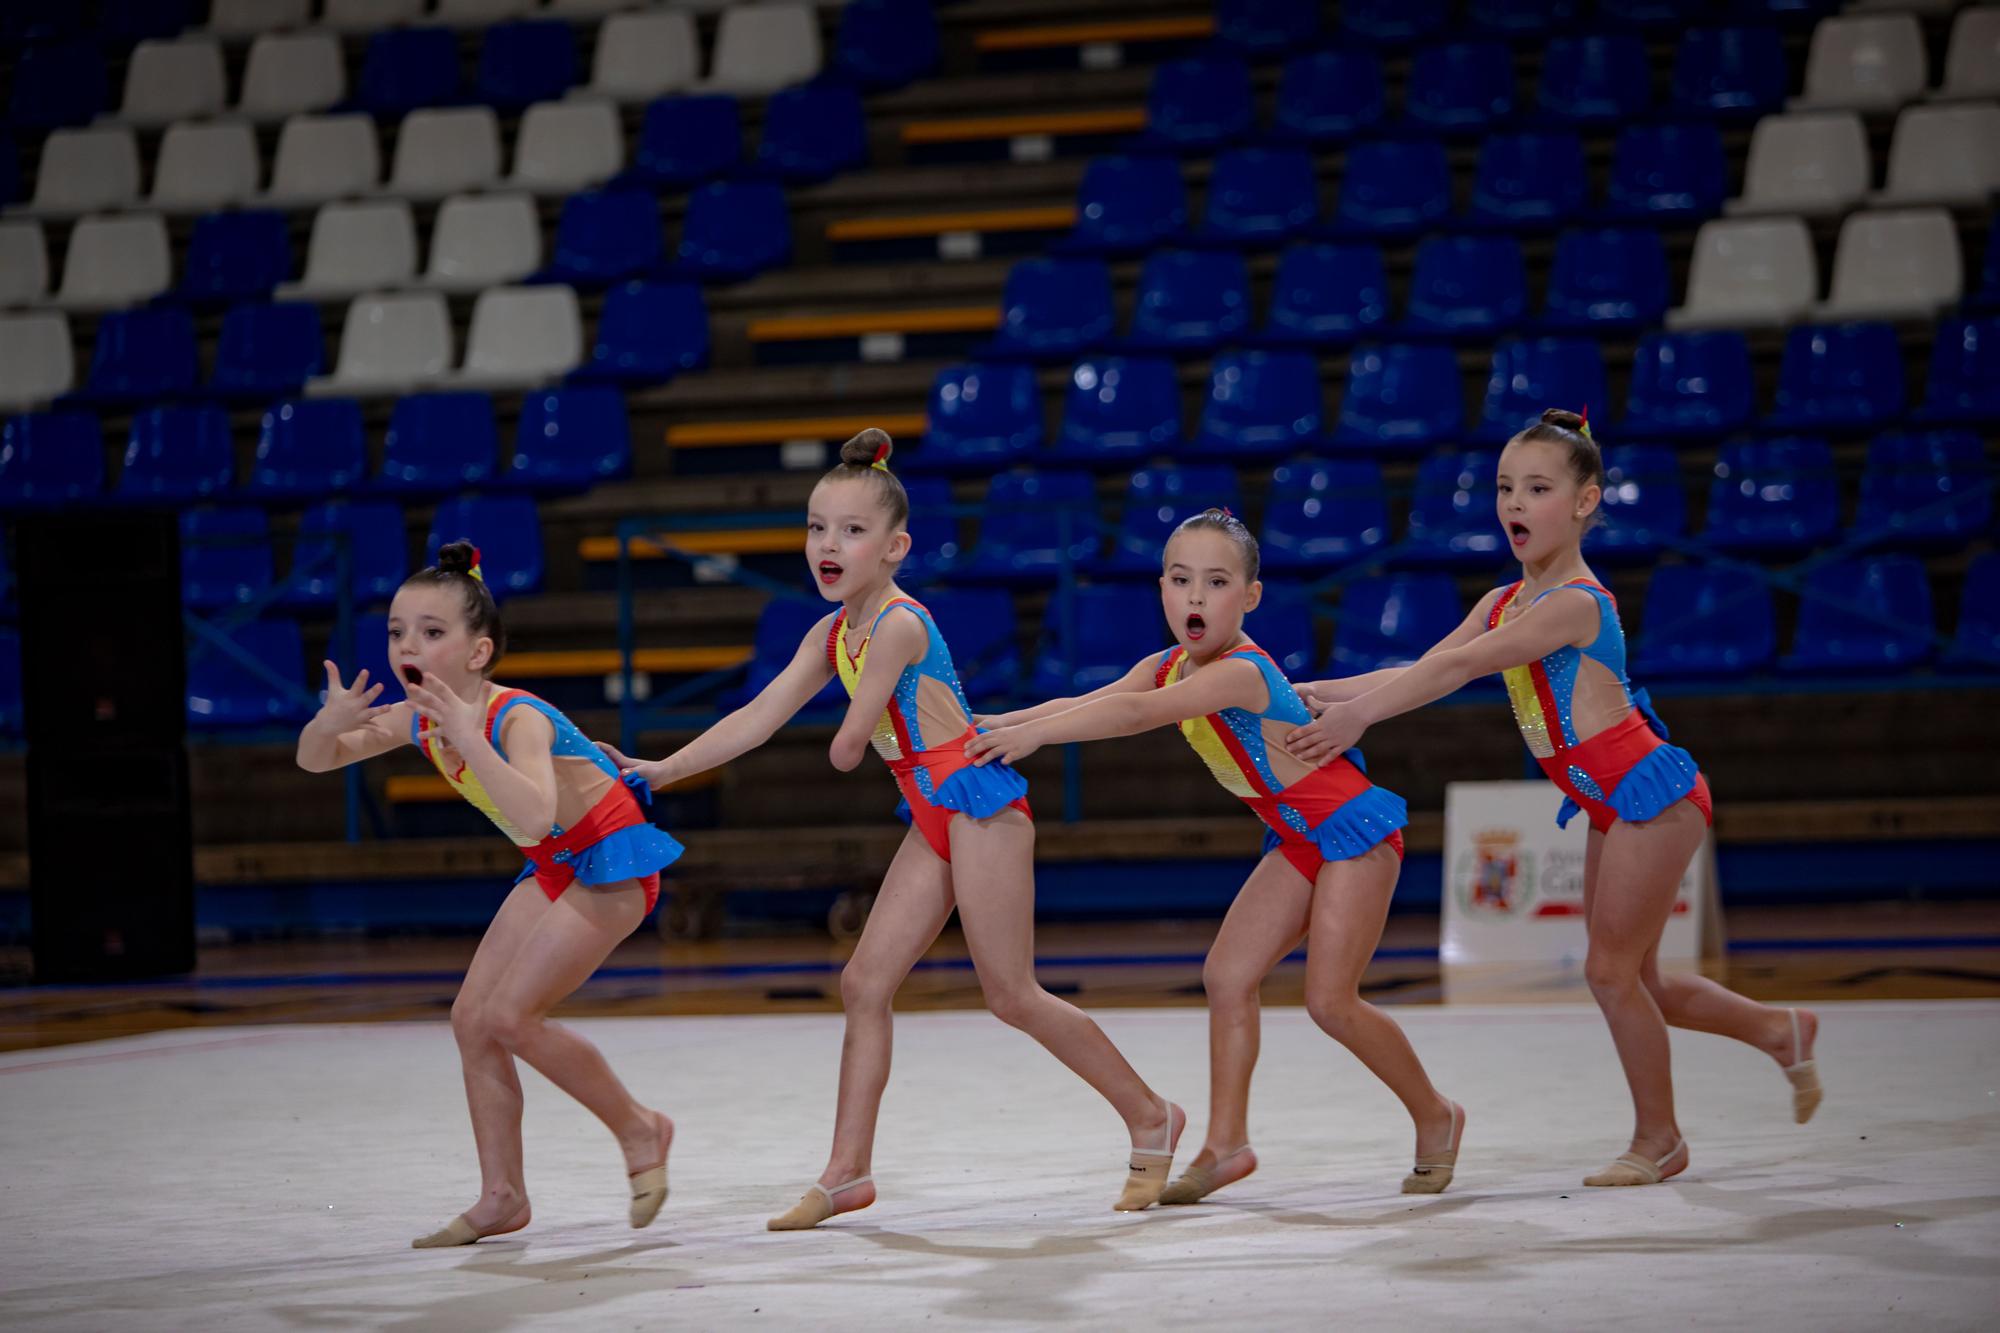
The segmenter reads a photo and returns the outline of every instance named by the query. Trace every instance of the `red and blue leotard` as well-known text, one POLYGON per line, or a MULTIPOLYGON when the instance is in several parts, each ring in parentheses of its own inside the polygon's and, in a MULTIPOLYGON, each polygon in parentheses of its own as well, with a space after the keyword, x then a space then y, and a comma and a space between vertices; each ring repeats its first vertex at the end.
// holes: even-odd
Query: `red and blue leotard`
POLYGON ((949 823, 955 812, 986 819, 1011 806, 1030 816, 1026 780, 1004 762, 975 767, 963 752, 967 742, 982 731, 976 727, 943 637, 926 609, 908 596, 898 596, 882 606, 857 652, 850 655, 844 642, 845 608, 835 616, 827 643, 828 657, 851 699, 858 686, 874 631, 891 611, 903 608, 921 620, 928 638, 925 656, 903 668, 887 706, 872 735, 871 744, 886 761, 904 798, 897 814, 913 824, 940 859, 950 862, 949 823))
POLYGON ((556 824, 541 838, 530 836, 509 821, 464 760, 421 714, 412 714, 411 740, 463 798, 480 810, 523 851, 529 861, 515 883, 532 877, 551 901, 557 900, 573 880, 593 885, 637 879, 645 890, 647 910, 656 904, 660 889, 659 872, 684 852, 677 840, 647 820, 640 803, 651 803, 651 790, 636 774, 622 780, 614 765, 560 711, 524 690, 499 689, 488 703, 485 733, 490 744, 505 759, 500 733, 508 711, 524 705, 548 718, 555 732, 551 753, 557 788, 556 824))
MULTIPOLYGON (((1593 642, 1581 648, 1567 644, 1532 664, 1510 668, 1501 673, 1524 742, 1547 776, 1566 794, 1556 822, 1562 827, 1580 810, 1587 813, 1591 827, 1603 833, 1618 819, 1636 823, 1655 818, 1682 799, 1691 800, 1712 824, 1712 802, 1707 783, 1688 751, 1667 743, 1668 732, 1643 691, 1633 691, 1625 674, 1625 641, 1612 594, 1589 579, 1576 579, 1541 592, 1534 601, 1566 588, 1588 592, 1599 605, 1599 631, 1593 642), (1584 739, 1575 730, 1575 694, 1587 660, 1599 670, 1593 687, 1615 686, 1626 710, 1621 718, 1584 739)), ((1496 628, 1523 585, 1516 581, 1494 603, 1486 628, 1496 628)))
MULTIPOLYGON (((1408 808, 1400 797, 1369 782, 1360 749, 1351 749, 1323 766, 1311 769, 1282 750, 1281 737, 1313 718, 1277 664, 1261 649, 1248 642, 1219 655, 1217 662, 1238 656, 1255 664, 1263 676, 1269 698, 1262 713, 1236 707, 1180 722, 1180 731, 1222 786, 1245 802, 1267 826, 1264 855, 1276 850, 1310 882, 1326 862, 1353 859, 1386 842, 1401 856, 1408 808), (1279 776, 1277 764, 1294 771, 1288 783, 1279 776)), ((1154 687, 1163 688, 1181 679, 1188 661, 1187 649, 1177 646, 1161 654, 1154 687)))

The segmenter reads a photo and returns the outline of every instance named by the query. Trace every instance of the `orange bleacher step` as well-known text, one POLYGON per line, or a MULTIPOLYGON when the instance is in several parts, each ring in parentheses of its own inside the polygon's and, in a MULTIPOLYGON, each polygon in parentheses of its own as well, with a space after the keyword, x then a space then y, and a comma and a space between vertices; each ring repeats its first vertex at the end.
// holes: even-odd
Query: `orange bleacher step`
MULTIPOLYGON (((494 677, 515 679, 608 676, 621 672, 621 654, 614 649, 508 653, 495 668, 494 677)), ((749 661, 754 650, 748 645, 701 645, 639 649, 634 654, 633 663, 635 671, 674 674, 696 674, 727 669, 749 661)))
MULTIPOLYGON (((697 555, 738 555, 798 554, 803 551, 804 533, 802 524, 793 527, 703 531, 663 534, 660 541, 635 536, 631 543, 630 553, 633 560, 655 560, 672 558, 668 546, 680 552, 697 555)), ((618 538, 601 536, 580 539, 579 555, 587 562, 598 563, 617 560, 619 553, 618 538)))
POLYGON ((1055 137, 1139 132, 1145 128, 1148 118, 1143 106, 1086 111, 1034 113, 948 120, 910 122, 903 127, 901 137, 906 145, 939 144, 1028 137, 1055 137))
POLYGON ((921 436, 927 429, 927 416, 922 413, 889 414, 861 416, 832 416, 731 421, 691 422, 669 426, 664 433, 667 445, 674 448, 723 447, 784 443, 794 441, 842 441, 869 427, 879 427, 898 439, 921 436))
POLYGON ((1160 42, 1201 39, 1213 35, 1216 25, 1213 15, 1200 14, 1175 17, 1040 25, 987 29, 974 34, 975 49, 981 53, 1028 50, 1091 44, 1160 42))
POLYGON ((826 225, 826 238, 831 243, 850 243, 930 237, 952 233, 1069 230, 1075 226, 1076 212, 1072 205, 1047 206, 892 217, 873 217, 837 220, 826 225))
POLYGON ((916 310, 855 312, 842 314, 774 317, 750 321, 747 331, 750 342, 781 342, 841 338, 860 338, 878 334, 910 334, 989 331, 997 328, 1002 314, 997 305, 916 310))
MULTIPOLYGON (((456 802, 462 798, 441 776, 435 774, 391 775, 385 782, 384 796, 392 804, 424 804, 456 802)), ((721 770, 715 769, 683 779, 659 790, 667 792, 681 792, 705 789, 718 785, 721 770)))

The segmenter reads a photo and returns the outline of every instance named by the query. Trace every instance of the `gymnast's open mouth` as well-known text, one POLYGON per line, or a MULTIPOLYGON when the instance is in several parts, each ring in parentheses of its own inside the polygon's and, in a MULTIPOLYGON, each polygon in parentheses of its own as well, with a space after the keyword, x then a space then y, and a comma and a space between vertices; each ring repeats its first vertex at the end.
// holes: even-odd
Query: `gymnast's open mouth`
POLYGON ((1190 641, 1199 641, 1205 634, 1205 620, 1198 612, 1188 615, 1185 625, 1186 635, 1190 641))

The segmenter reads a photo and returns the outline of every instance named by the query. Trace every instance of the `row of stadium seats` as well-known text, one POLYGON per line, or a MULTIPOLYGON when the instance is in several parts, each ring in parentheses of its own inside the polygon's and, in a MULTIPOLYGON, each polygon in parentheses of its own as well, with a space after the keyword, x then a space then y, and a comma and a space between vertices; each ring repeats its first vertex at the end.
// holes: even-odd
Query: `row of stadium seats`
MULTIPOLYGON (((1172 362, 1145 356, 1092 358, 1072 366, 1053 440, 1035 373, 1023 364, 977 363, 943 369, 933 385, 922 442, 904 465, 915 472, 976 472, 1036 461, 1114 470, 1166 455, 1251 460, 1329 448, 1360 455, 1504 440, 1548 403, 1608 404, 1607 374, 1598 345, 1582 338, 1506 339, 1496 345, 1480 418, 1469 430, 1461 417, 1462 383, 1456 352, 1439 344, 1366 344, 1355 350, 1331 427, 1319 362, 1302 351, 1224 353, 1216 358, 1196 431, 1185 432, 1179 376, 1172 362)), ((1924 400, 1911 412, 1895 329, 1878 323, 1798 327, 1788 337, 1772 411, 1756 416, 1748 346, 1737 333, 1651 334, 1641 342, 1622 420, 1599 422, 1610 439, 1712 439, 1753 427, 1766 433, 1869 431, 1898 421, 1993 426, 2000 418, 2000 319, 1945 321, 1935 339, 1924 400)), ((113 405, 185 397, 240 397, 257 388, 296 388, 316 349, 317 319, 310 306, 243 306, 230 314, 224 350, 245 346, 241 363, 226 355, 206 387, 195 385, 192 328, 185 312, 163 308, 107 315, 88 389, 73 401, 113 405), (288 344, 301 349, 289 383, 250 350, 288 344)), ((520 481, 553 488, 624 474, 629 464, 629 430, 618 394, 608 390, 529 394, 521 416, 520 481)), ((363 483, 360 406, 342 397, 328 403, 282 402, 265 413, 259 456, 274 459, 248 483, 254 493, 325 494, 363 483)), ((90 499, 103 489, 100 425, 90 413, 62 408, 8 419, 0 462, 0 504, 61 503, 90 499)), ((142 408, 132 427, 131 456, 148 460, 144 480, 120 477, 119 494, 202 495, 231 489, 230 419, 219 407, 142 408)), ((429 402, 475 403, 484 428, 392 429, 384 472, 389 488, 441 490, 484 481, 494 468, 493 404, 483 394, 428 393, 401 399, 391 421, 416 421, 429 402)), ((633 285, 614 291, 586 379, 612 379, 662 355, 656 344, 621 349, 621 326, 655 332, 690 289, 633 285)), ((474 383, 498 378, 522 324, 504 297, 566 294, 565 288, 496 289, 482 295, 468 358, 474 383)), ((412 365, 390 350, 361 368, 379 376, 409 375, 412 365)), ((310 380, 308 389, 342 387, 339 375, 310 380)))
MULTIPOLYGON (((230 114, 261 121, 338 108, 392 116, 420 108, 476 103, 511 112, 577 92, 623 101, 642 101, 683 88, 761 96, 823 75, 818 15, 807 4, 772 2, 734 7, 720 18, 706 68, 692 15, 673 11, 609 16, 596 30, 590 72, 585 74, 576 27, 559 17, 507 19, 484 29, 471 81, 465 79, 458 34, 449 27, 394 27, 395 18, 372 18, 366 51, 351 86, 340 35, 331 31, 272 33, 253 41, 236 101, 230 101, 222 46, 210 36, 140 41, 126 66, 122 101, 115 112, 109 104, 106 62, 98 42, 88 38, 29 45, 16 62, 8 109, 11 126, 33 130, 85 125, 107 114, 136 125, 162 125, 230 114)), ((939 54, 935 20, 925 0, 851 0, 840 17, 831 75, 875 87, 897 86, 931 70, 939 54)))
MULTIPOLYGON (((1871 442, 1852 521, 1842 528, 1842 497, 1831 454, 1825 442, 1799 437, 1724 446, 1706 487, 1706 526, 1691 539, 1684 464, 1660 445, 1615 445, 1606 450, 1605 521, 1587 540, 1591 559, 1616 564, 1690 546, 1749 559, 1789 559, 1838 542, 1858 549, 1946 552, 1991 534, 1994 478, 1980 439, 1967 433, 1888 434, 1871 442)), ((1116 522, 1105 531, 1095 479, 1081 471, 1017 468, 995 474, 974 516, 977 537, 968 543, 945 482, 911 477, 913 549, 903 576, 915 584, 1047 586, 1070 568, 1099 579, 1157 574, 1159 550, 1180 520, 1211 506, 1249 515, 1237 471, 1227 466, 1151 465, 1130 472, 1116 522)), ((1277 466, 1260 503, 1265 565, 1272 573, 1316 576, 1369 559, 1398 568, 1493 568, 1507 556, 1494 516, 1494 452, 1438 451, 1420 464, 1400 537, 1392 543, 1392 496, 1378 463, 1303 457, 1277 466)), ((496 479, 492 425, 478 400, 440 396, 409 402, 390 432, 384 468, 367 491, 398 496, 436 494, 454 485, 527 481, 553 454, 525 435, 513 469, 496 479), (425 438, 440 455, 414 465, 406 438, 425 438), (446 457, 462 426, 480 447, 446 457)), ((192 608, 256 601, 273 585, 274 569, 267 512, 255 504, 184 509, 184 597, 192 608)), ((403 518, 396 500, 323 500, 306 511, 291 568, 312 563, 330 530, 346 531, 354 541, 348 589, 357 606, 378 603, 403 579, 403 518)), ((506 494, 461 496, 442 505, 432 537, 466 528, 487 551, 490 581, 502 594, 539 589, 543 562, 533 506, 506 494)), ((226 491, 227 455, 209 460, 216 485, 174 499, 247 499, 275 504, 319 494, 296 488, 281 444, 259 452, 257 484, 245 495, 226 491)), ((143 451, 143 436, 134 445, 124 496, 155 503, 160 470, 143 451)), ((330 567, 292 597, 312 606, 330 604, 341 585, 330 567)), ((536 419, 584 432, 591 401, 563 404, 536 419)), ((780 540, 753 543, 760 554, 786 548, 780 540)), ((366 463, 358 454, 343 461, 357 478, 366 463)))
MULTIPOLYGON (((1720 567, 1664 566, 1652 573, 1635 639, 1632 670, 1636 680, 1739 678, 1775 667, 1789 674, 1901 672, 1933 661, 1946 670, 1990 671, 2000 666, 2000 552, 1975 559, 1967 573, 1955 635, 1939 654, 1929 581, 1921 562, 1903 555, 1819 565, 1807 577, 1789 653, 1779 657, 1772 594, 1763 580, 1720 567)), ((968 696, 981 708, 1092 690, 1126 672, 1142 645, 1164 642, 1157 592, 1145 586, 1091 585, 1078 588, 1072 608, 1051 597, 1032 666, 1020 661, 1013 600, 1004 590, 934 589, 922 597, 950 640, 968 696), (1076 629, 1073 642, 1063 631, 1065 613, 1076 629)), ((1245 627, 1294 679, 1348 675, 1406 663, 1455 627, 1464 611, 1456 581, 1443 574, 1404 574, 1359 579, 1341 588, 1329 652, 1314 622, 1315 602, 1300 590, 1271 582, 1245 627)), ((300 624, 269 617, 226 628, 225 635, 261 672, 197 640, 187 671, 190 724, 206 731, 293 725, 307 717, 320 671, 307 668, 300 624)), ((745 683, 718 701, 731 707, 764 685, 791 659, 801 638, 826 614, 823 602, 777 596, 761 615, 745 683)), ((386 621, 376 614, 356 620, 353 658, 341 663, 349 679, 365 666, 395 699, 399 692, 386 660, 386 621)), ((19 637, 0 629, 0 731, 18 730, 20 714, 19 637)), ((834 710, 846 702, 835 682, 810 706, 834 710)))

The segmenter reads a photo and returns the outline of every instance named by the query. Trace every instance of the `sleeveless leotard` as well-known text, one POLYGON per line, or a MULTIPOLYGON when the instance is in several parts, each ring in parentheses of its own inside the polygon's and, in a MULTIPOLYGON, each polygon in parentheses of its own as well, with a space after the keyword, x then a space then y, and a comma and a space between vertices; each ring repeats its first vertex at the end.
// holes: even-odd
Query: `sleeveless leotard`
MULTIPOLYGON (((1311 714, 1279 667, 1263 650, 1248 642, 1219 655, 1217 662, 1238 656, 1255 664, 1263 676, 1269 698, 1262 713, 1235 707, 1180 722, 1180 731, 1220 785, 1246 803, 1267 826, 1264 853, 1278 851, 1311 882, 1325 862, 1352 859, 1387 841, 1401 857, 1408 808, 1400 797, 1369 782, 1360 749, 1354 749, 1320 767, 1311 767, 1291 756, 1280 743, 1284 733, 1312 721, 1311 714)), ((1154 679, 1158 689, 1180 681, 1189 659, 1186 649, 1176 646, 1162 654, 1154 679)))
POLYGON ((844 641, 845 607, 835 616, 827 643, 828 657, 851 699, 858 685, 875 629, 890 612, 901 609, 919 618, 928 643, 923 658, 904 667, 870 741, 889 767, 904 799, 897 815, 914 824, 936 855, 950 862, 949 822, 955 812, 986 819, 1011 806, 1031 816, 1025 779, 1003 762, 974 766, 964 753, 965 744, 981 731, 970 721, 972 716, 945 641, 927 610, 912 598, 898 596, 882 606, 857 652, 850 655, 844 641))
POLYGON ((562 712, 527 691, 500 688, 488 702, 485 734, 504 760, 501 733, 506 714, 518 705, 544 715, 556 730, 551 752, 557 791, 556 824, 542 837, 517 828, 508 820, 466 762, 421 714, 412 714, 411 739, 457 793, 485 815, 524 852, 529 861, 516 882, 532 877, 552 902, 573 882, 608 884, 636 878, 645 889, 648 911, 657 903, 660 871, 683 854, 682 844, 647 820, 640 803, 651 803, 651 790, 636 774, 626 779, 562 712))
MULTIPOLYGON (((1589 579, 1577 579, 1543 591, 1534 601, 1561 589, 1579 589, 1592 595, 1599 609, 1599 633, 1585 648, 1567 644, 1534 663, 1510 668, 1501 673, 1523 741, 1546 774, 1566 795, 1556 819, 1561 827, 1580 810, 1587 813, 1591 827, 1603 832, 1618 818, 1632 823, 1655 818, 1681 799, 1690 799, 1712 823, 1712 802, 1706 781, 1688 751, 1667 743, 1668 732, 1643 691, 1634 692, 1625 674, 1625 641, 1612 594, 1589 579), (1622 715, 1585 739, 1576 731, 1577 687, 1584 677, 1587 689, 1608 692, 1608 710, 1622 715)), ((1494 603, 1486 628, 1496 628, 1523 585, 1516 581, 1494 603)))

